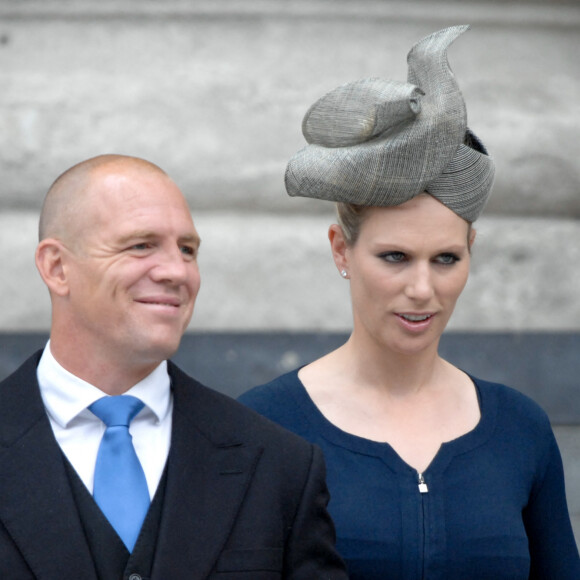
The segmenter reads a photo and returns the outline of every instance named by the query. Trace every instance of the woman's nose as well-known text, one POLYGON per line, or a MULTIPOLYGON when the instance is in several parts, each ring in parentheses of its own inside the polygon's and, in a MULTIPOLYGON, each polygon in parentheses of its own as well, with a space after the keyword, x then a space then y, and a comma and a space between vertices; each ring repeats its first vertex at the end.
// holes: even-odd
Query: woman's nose
POLYGON ((418 301, 425 301, 431 299, 434 293, 432 274, 430 264, 423 263, 419 263, 408 270, 409 278, 406 285, 406 294, 408 297, 418 301))

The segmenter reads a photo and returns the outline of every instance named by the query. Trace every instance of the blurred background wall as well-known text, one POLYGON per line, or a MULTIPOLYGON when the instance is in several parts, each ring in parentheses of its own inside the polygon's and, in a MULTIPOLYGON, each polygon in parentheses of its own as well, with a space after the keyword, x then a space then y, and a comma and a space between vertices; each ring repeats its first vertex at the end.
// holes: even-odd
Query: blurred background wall
POLYGON ((0 373, 5 376, 34 348, 44 343, 50 322, 49 300, 33 264, 38 212, 47 187, 63 170, 90 156, 113 151, 148 158, 168 171, 187 195, 203 243, 200 259, 203 282, 192 325, 178 356, 191 373, 231 395, 314 358, 344 340, 350 326, 348 287, 335 271, 325 236, 334 217, 332 204, 286 197, 282 178, 287 160, 304 143, 299 126, 309 104, 339 84, 367 76, 406 80, 406 53, 417 40, 439 28, 468 22, 473 28, 450 47, 449 59, 466 99, 470 126, 490 149, 498 165, 495 191, 483 217, 478 221, 472 275, 442 344, 447 356, 471 372, 515 386, 537 398, 550 413, 565 459, 570 506, 580 540, 580 189, 580 5, 576 2, 536 1, 246 0, 0 0, 0 256, 3 268, 0 289, 0 373))

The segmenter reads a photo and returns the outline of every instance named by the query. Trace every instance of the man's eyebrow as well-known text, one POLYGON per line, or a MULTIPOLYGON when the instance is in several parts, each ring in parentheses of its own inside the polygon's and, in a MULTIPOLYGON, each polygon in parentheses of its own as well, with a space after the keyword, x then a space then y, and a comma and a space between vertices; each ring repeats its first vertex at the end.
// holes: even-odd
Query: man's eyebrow
MULTIPOLYGON (((152 231, 148 230, 135 230, 119 238, 118 243, 123 244, 128 243, 134 240, 140 239, 145 240, 150 240, 159 237, 159 235, 152 231)), ((179 237, 180 242, 192 243, 199 247, 201 240, 198 234, 187 234, 179 237)))
POLYGON ((189 235, 182 236, 178 239, 182 242, 187 242, 195 244, 198 248, 201 244, 201 239, 199 235, 195 234, 187 234, 189 235))
POLYGON ((137 239, 152 239, 156 237, 154 233, 148 230, 135 230, 119 238, 118 242, 122 244, 137 239))

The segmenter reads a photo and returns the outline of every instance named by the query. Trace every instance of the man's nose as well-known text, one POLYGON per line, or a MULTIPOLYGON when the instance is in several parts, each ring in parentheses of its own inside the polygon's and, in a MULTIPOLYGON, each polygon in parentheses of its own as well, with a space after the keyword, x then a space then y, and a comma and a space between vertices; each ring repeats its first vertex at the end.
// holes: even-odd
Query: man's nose
POLYGON ((157 281, 167 281, 175 283, 182 283, 188 280, 193 270, 191 259, 186 256, 179 247, 162 249, 158 253, 156 257, 157 262, 152 270, 152 277, 157 281))

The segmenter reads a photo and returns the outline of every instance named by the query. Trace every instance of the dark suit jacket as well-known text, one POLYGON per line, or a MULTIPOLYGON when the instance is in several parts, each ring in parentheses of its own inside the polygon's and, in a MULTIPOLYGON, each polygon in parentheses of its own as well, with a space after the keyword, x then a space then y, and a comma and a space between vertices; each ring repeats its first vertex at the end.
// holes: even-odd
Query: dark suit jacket
MULTIPOLYGON (((166 490, 151 580, 209 579, 248 580, 285 579, 300 580, 347 579, 343 564, 334 549, 334 530, 326 509, 328 497, 324 480, 325 470, 320 450, 266 420, 229 398, 204 387, 170 363, 174 401, 172 442, 168 459, 166 490)), ((41 353, 37 353, 0 384, 0 577, 4 580, 66 580, 71 579, 96 580, 96 574, 65 470, 61 451, 54 437, 39 392, 35 371, 41 353)))

